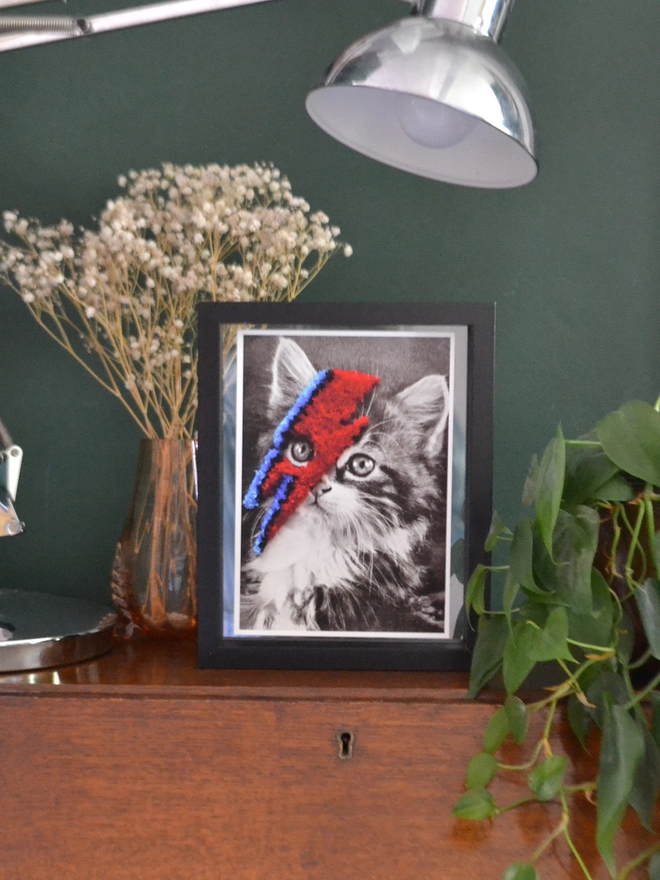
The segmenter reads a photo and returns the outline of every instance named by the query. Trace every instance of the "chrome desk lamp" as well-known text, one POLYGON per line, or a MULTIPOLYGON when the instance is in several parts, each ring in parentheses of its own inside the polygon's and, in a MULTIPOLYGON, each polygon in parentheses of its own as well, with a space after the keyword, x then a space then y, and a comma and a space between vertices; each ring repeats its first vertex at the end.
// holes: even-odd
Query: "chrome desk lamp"
MULTIPOLYGON (((0 673, 42 669, 86 660, 111 650, 112 632, 116 616, 109 608, 83 600, 29 591, 0 589, 0 673)), ((20 447, 13 443, 5 427, 0 420, 0 538, 20 535, 25 529, 14 508, 23 453, 20 447)), ((2 571, 0 567, 0 586, 2 582, 2 571)))
MULTIPOLYGON (((330 69, 322 85, 310 92, 306 102, 307 113, 319 127, 343 144, 378 161, 430 179, 479 188, 500 189, 524 186, 538 175, 534 126, 521 75, 498 44, 514 0, 404 0, 412 10, 409 16, 360 39, 342 53, 330 69)), ((61 17, 0 17, 0 52, 66 39, 88 38, 96 34, 212 11, 269 2, 274 0, 170 0, 76 19, 61 17)), ((0 0, 2 7, 26 0, 0 0)))
POLYGON ((23 454, 22 449, 13 443, 2 421, 0 421, 0 536, 11 536, 19 534, 23 531, 23 525, 17 517, 13 503, 16 496, 23 454))

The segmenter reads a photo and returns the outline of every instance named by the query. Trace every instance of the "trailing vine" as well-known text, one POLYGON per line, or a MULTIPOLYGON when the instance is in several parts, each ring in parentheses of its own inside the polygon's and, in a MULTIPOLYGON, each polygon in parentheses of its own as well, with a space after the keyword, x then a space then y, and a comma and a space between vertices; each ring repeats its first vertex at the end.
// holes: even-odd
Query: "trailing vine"
POLYGON ((478 618, 478 635, 472 663, 468 696, 474 698, 495 675, 501 675, 507 697, 485 728, 482 750, 470 760, 466 774, 466 791, 453 808, 456 817, 472 820, 490 819, 533 802, 557 802, 561 808, 557 825, 527 861, 508 866, 503 880, 538 880, 537 860, 557 838, 563 838, 587 880, 593 879, 570 829, 571 796, 581 792, 596 805, 596 847, 612 878, 626 880, 632 871, 644 866, 651 880, 660 880, 660 833, 654 824, 660 799, 660 398, 654 407, 634 400, 604 418, 585 439, 566 440, 560 427, 539 461, 534 459, 523 491, 523 503, 532 509, 532 517, 523 517, 512 532, 494 515, 486 546, 488 553, 505 547, 506 564, 477 566, 468 584, 465 607, 478 618), (600 757, 597 777, 575 785, 567 783, 568 757, 554 753, 550 735, 560 704, 565 704, 570 727, 583 748, 594 725, 600 732, 600 757), (648 845, 626 865, 617 865, 614 844, 625 814, 632 809, 648 833, 648 845), (540 738, 531 744, 531 758, 520 765, 507 764, 497 756, 508 737, 520 746, 528 740, 529 718, 538 714, 543 718, 540 738), (488 787, 497 775, 524 774, 529 794, 512 804, 498 805, 488 787), (541 699, 526 705, 518 695, 537 664, 552 664, 556 681, 541 699), (503 579, 501 608, 487 608, 487 586, 490 575, 503 579))

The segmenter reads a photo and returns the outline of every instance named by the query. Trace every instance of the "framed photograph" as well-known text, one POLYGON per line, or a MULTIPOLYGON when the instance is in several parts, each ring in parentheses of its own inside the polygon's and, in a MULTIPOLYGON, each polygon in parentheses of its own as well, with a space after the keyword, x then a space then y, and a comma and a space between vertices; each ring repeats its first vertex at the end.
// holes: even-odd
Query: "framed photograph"
POLYGON ((463 611, 466 578, 482 557, 491 515, 494 306, 454 304, 205 304, 199 308, 199 576, 198 580, 199 660, 201 667, 329 669, 467 670, 475 634, 463 611))

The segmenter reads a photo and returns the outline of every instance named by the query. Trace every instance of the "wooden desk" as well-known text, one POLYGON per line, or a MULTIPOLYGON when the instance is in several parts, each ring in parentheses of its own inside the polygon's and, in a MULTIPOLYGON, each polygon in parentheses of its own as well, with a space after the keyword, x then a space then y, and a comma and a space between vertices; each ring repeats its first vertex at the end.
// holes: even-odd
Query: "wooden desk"
MULTIPOLYGON (((0 676, 0 880, 318 880, 498 880, 509 862, 526 859, 551 828, 557 812, 553 806, 506 814, 493 823, 467 823, 450 818, 451 807, 460 794, 467 760, 479 749, 484 723, 493 711, 492 703, 465 701, 466 677, 460 674, 324 673, 197 670, 193 644, 143 643, 120 644, 105 658, 52 672, 0 676), (352 757, 341 759, 338 737, 343 732, 354 736, 352 757)), ((582 877, 563 844, 559 843, 538 863, 543 880, 582 877)), ((573 829, 577 840, 592 838, 595 809, 580 798, 573 829)), ((508 783, 493 789, 498 801, 515 800, 523 789, 508 783)), ((636 853, 638 829, 630 824, 621 850, 636 853)), ((587 757, 578 755, 574 775, 577 781, 593 771, 587 757)), ((586 848, 590 865, 598 864, 592 847, 586 848)), ((594 877, 604 880, 607 872, 596 866, 594 877)), ((562 726, 558 741, 570 743, 562 726)))

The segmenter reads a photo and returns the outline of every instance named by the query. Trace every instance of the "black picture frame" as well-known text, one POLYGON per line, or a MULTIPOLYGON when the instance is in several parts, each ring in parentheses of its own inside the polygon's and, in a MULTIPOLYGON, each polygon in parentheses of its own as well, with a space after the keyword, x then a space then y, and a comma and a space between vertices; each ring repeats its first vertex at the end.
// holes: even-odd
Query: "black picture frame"
MULTIPOLYGON (((489 529, 492 505, 493 397, 495 304, 425 303, 370 304, 280 303, 203 303, 198 312, 199 369, 198 524, 198 660, 201 668, 372 670, 468 670, 476 634, 462 607, 466 580, 478 563, 486 561, 483 546, 489 529), (241 555, 247 546, 241 532, 245 512, 236 498, 242 497, 252 470, 240 475, 236 460, 245 450, 245 459, 253 455, 255 437, 245 425, 252 405, 252 420, 261 413, 250 391, 267 384, 268 354, 275 343, 284 337, 314 352, 327 343, 330 351, 363 351, 386 345, 393 372, 407 350, 407 362, 417 359, 418 348, 424 358, 447 357, 448 345, 453 353, 448 380, 453 410, 447 429, 447 448, 451 433, 453 443, 443 479, 451 482, 452 509, 447 505, 446 555, 452 558, 444 611, 435 610, 441 632, 413 632, 387 630, 383 632, 322 630, 270 631, 260 614, 261 628, 247 631, 241 615, 230 609, 244 591, 241 565, 228 557, 241 555), (241 352, 226 381, 223 359, 223 333, 247 326, 250 332, 241 331, 235 352, 241 352), (463 410, 464 454, 457 449, 458 393, 463 410), (235 394, 237 410, 236 433, 228 416, 235 394), (464 534, 454 526, 458 501, 464 534), (245 409, 238 400, 247 387, 245 409), (234 485, 234 499, 223 498, 234 485), (461 461, 465 476, 456 479, 461 461), (238 440, 235 454, 231 449, 235 436, 238 440)), ((334 368, 336 364, 314 364, 314 369, 334 368)), ((353 456, 345 467, 355 467, 353 456)))

